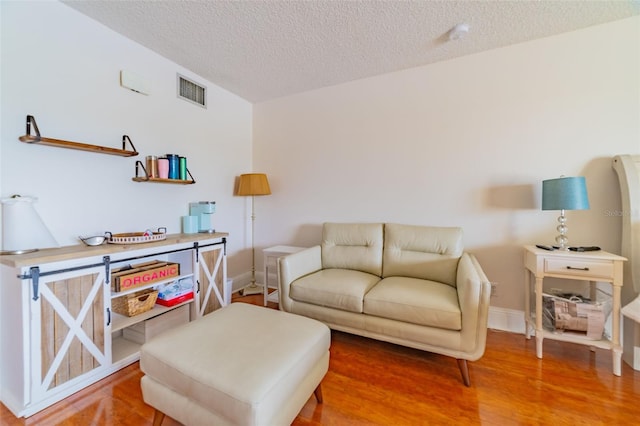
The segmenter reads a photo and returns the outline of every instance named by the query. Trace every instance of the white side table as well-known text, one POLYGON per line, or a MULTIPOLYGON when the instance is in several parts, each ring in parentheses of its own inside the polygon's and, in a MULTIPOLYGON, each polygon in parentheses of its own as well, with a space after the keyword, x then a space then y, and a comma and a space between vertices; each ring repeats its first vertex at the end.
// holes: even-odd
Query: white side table
POLYGON ((279 302, 278 290, 270 294, 268 292, 269 287, 275 287, 277 290, 279 281, 277 263, 278 265, 278 258, 298 252, 304 249, 303 247, 290 246, 284 245, 278 245, 263 250, 264 262, 264 306, 267 306, 267 302, 270 301, 277 303, 279 302))
POLYGON ((562 251, 548 251, 532 246, 525 246, 524 259, 526 288, 525 293, 525 306, 526 338, 530 339, 532 327, 535 331, 536 343, 536 354, 538 358, 542 358, 542 345, 545 338, 581 344, 611 350, 613 359, 613 374, 621 376, 621 364, 622 348, 620 344, 620 336, 621 288, 623 284, 623 262, 628 259, 603 251, 582 252, 562 251), (591 282, 592 300, 595 293, 595 282, 606 282, 612 285, 612 335, 610 341, 604 337, 600 340, 591 340, 578 334, 569 332, 557 333, 543 329, 542 323, 543 305, 543 280, 546 276, 574 280, 582 280, 591 282), (535 291, 535 314, 531 313, 530 296, 533 283, 535 291))

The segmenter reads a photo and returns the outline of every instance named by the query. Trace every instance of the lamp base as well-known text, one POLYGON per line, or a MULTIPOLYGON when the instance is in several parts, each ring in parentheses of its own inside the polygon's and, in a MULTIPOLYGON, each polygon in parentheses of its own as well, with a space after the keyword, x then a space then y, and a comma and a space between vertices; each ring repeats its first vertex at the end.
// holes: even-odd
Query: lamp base
POLYGON ((243 296, 251 295, 256 294, 262 294, 263 292, 263 286, 257 285, 253 282, 252 284, 242 289, 241 292, 243 296))
POLYGON ((28 249, 12 250, 0 251, 0 255, 18 255, 30 253, 35 252, 40 250, 36 248, 37 249, 28 249))
POLYGON ((556 229, 560 233, 555 239, 558 246, 558 250, 564 251, 568 251, 568 237, 566 236, 568 228, 567 229, 566 222, 567 222, 565 214, 565 210, 561 210, 561 213, 558 219, 559 224, 556 229))

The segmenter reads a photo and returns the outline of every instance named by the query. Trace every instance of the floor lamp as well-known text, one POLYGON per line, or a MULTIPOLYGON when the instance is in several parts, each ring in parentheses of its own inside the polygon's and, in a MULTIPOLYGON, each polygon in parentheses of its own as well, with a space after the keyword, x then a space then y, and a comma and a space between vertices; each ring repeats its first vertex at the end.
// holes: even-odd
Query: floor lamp
POLYGON ((242 174, 240 177, 236 194, 240 196, 251 196, 252 198, 251 202, 252 206, 251 223, 252 262, 252 267, 251 284, 242 290, 242 295, 258 294, 263 292, 263 287, 256 285, 255 262, 254 232, 255 214, 255 196, 271 195, 271 192, 268 180, 266 174, 258 173, 253 173, 249 174, 242 174))

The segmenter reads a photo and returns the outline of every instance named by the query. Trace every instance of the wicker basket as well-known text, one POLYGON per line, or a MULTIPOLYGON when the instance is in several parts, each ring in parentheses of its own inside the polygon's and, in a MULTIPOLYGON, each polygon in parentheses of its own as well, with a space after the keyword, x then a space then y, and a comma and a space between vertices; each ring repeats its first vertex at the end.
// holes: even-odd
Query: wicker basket
POLYGON ((153 289, 148 289, 116 298, 112 300, 112 308, 114 312, 131 317, 145 312, 153 308, 156 302, 158 294, 158 291, 153 289))

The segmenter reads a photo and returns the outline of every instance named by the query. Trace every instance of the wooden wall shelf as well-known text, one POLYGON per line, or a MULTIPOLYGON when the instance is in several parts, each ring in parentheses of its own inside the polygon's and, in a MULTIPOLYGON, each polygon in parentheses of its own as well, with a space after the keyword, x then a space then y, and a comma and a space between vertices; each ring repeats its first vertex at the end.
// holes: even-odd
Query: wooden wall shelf
POLYGON ((152 182, 156 183, 179 184, 185 185, 189 184, 193 184, 196 182, 193 180, 185 180, 173 179, 169 179, 146 177, 135 177, 131 179, 136 182, 152 182))
POLYGON ((151 177, 144 166, 141 161, 137 160, 135 166, 135 177, 132 178, 133 181, 138 182, 149 182, 171 184, 180 184, 182 185, 195 184, 196 182, 188 169, 186 170, 187 174, 190 179, 183 180, 181 179, 171 179, 151 177), (142 176, 140 176, 140 167, 142 170, 142 176))
POLYGON ((139 155, 130 139, 127 135, 123 135, 122 144, 122 149, 113 148, 76 142, 50 138, 46 138, 41 136, 36 122, 33 116, 27 114, 26 121, 26 135, 19 137, 19 140, 26 143, 37 144, 85 151, 127 157, 139 155), (126 150, 126 144, 127 140, 133 150, 126 150), (35 135, 31 135, 31 125, 35 131, 35 135))

